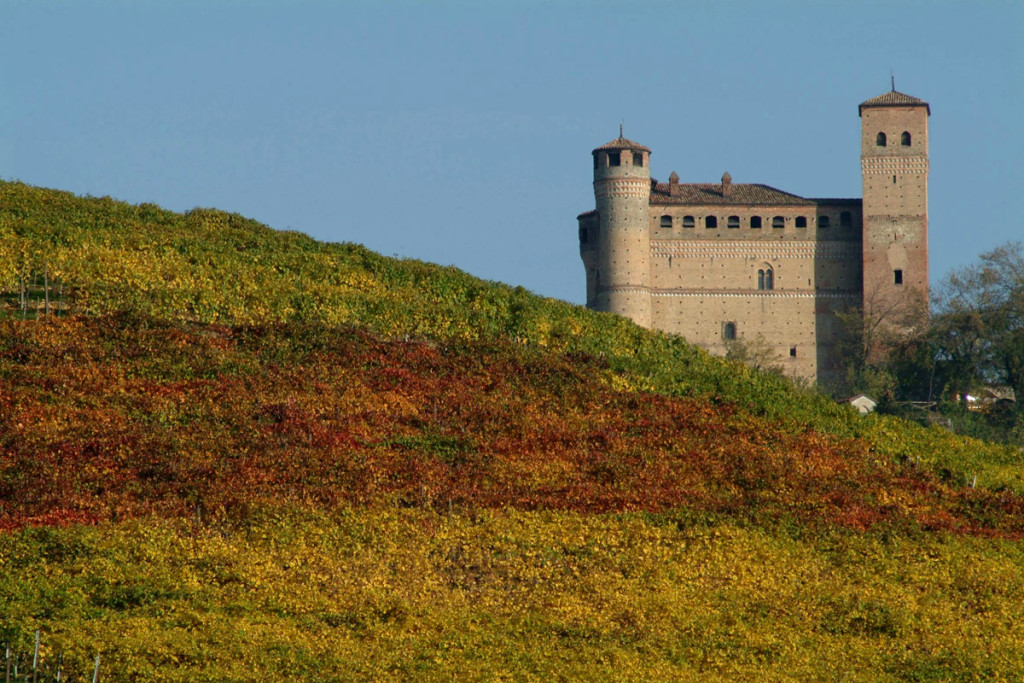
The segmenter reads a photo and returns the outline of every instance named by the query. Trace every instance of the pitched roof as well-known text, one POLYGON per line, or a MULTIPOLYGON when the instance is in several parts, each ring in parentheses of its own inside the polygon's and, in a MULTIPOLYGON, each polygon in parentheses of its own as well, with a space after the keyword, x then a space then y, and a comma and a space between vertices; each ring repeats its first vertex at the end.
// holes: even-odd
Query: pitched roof
POLYGON ((731 184, 723 195, 721 183, 691 184, 679 184, 677 194, 672 195, 669 183, 652 183, 650 203, 662 205, 798 205, 811 206, 825 203, 832 204, 852 204, 859 203, 861 199, 835 199, 805 198, 762 184, 731 184))
POLYGON ((918 98, 893 90, 869 99, 863 102, 859 106, 859 115, 865 107, 906 106, 922 106, 926 107, 930 116, 930 107, 928 103, 918 98))
POLYGON ((605 150, 623 150, 640 151, 650 153, 650 148, 620 136, 620 137, 605 144, 593 150, 595 152, 605 150))

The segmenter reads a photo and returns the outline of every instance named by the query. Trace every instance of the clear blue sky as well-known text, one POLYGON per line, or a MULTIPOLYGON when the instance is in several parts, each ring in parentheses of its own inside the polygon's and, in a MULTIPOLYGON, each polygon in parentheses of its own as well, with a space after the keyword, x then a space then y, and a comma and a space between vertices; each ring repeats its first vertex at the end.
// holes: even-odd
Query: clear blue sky
POLYGON ((942 0, 639 2, 563 1, 529 2, 95 1, 0 0, 0 178, 183 210, 198 206, 221 208, 325 240, 359 242, 385 254, 430 260, 579 304, 586 297, 574 216, 593 207, 590 150, 616 136, 623 119, 627 136, 653 148, 652 171, 662 181, 675 169, 683 182, 714 182, 728 169, 735 182, 762 182, 803 196, 860 197, 858 102, 888 90, 891 68, 899 90, 931 103, 930 244, 933 282, 987 250, 1024 235, 1024 2, 1019 0, 952 2, 942 0))

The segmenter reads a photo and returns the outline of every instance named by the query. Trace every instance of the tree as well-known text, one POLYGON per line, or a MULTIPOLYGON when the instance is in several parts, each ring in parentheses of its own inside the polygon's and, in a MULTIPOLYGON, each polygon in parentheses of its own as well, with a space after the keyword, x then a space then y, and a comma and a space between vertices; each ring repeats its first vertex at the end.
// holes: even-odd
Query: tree
POLYGON ((962 396, 973 387, 984 385, 1001 385, 1013 390, 1016 397, 1015 408, 1009 412, 1018 430, 1024 430, 1024 309, 1024 243, 1013 242, 981 255, 979 263, 953 271, 936 295, 932 333, 939 361, 946 368, 951 388, 962 396))

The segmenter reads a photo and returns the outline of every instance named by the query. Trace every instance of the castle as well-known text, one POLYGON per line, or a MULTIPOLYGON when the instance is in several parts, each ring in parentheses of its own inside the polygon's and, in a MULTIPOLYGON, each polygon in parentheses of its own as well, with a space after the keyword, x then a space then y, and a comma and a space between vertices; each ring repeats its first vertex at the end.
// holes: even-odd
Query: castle
POLYGON ((744 342, 764 348, 787 374, 829 385, 841 372, 842 339, 849 331, 840 314, 858 311, 868 332, 914 324, 910 311, 927 312, 928 282, 927 209, 929 104, 894 90, 860 103, 863 196, 859 199, 805 198, 765 185, 734 183, 726 172, 718 184, 682 184, 674 171, 666 183, 650 178, 650 148, 621 137, 592 151, 596 209, 578 215, 580 251, 586 271, 587 307, 623 315, 646 327, 676 333, 718 355, 725 355, 731 345, 744 342))

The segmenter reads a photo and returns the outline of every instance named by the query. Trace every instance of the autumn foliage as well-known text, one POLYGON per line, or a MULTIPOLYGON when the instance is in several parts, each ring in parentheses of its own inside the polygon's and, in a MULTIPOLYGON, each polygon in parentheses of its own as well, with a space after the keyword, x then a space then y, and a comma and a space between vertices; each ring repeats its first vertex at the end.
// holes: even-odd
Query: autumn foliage
POLYGON ((102 681, 388 680, 1018 680, 1024 677, 1024 550, 1024 481, 1021 452, 880 416, 864 416, 780 378, 710 356, 681 339, 446 268, 382 257, 354 244, 330 245, 223 212, 198 208, 185 214, 0 182, 0 639, 24 651, 35 628, 44 632, 44 649, 67 656, 67 680, 85 680, 99 652, 107 663, 102 681))
POLYGON ((361 330, 303 325, 243 327, 171 323, 140 317, 111 316, 0 323, 0 363, 3 416, 0 420, 0 496, 5 501, 0 524, 10 529, 25 525, 115 520, 151 514, 229 519, 254 504, 297 502, 330 509, 342 504, 472 508, 559 509, 586 512, 694 510, 749 521, 867 529, 879 525, 1018 537, 1024 529, 1021 497, 941 481, 933 472, 873 454, 863 440, 830 436, 811 429, 795 434, 726 401, 667 397, 615 388, 615 375, 597 357, 531 351, 511 343, 387 341, 361 330))

